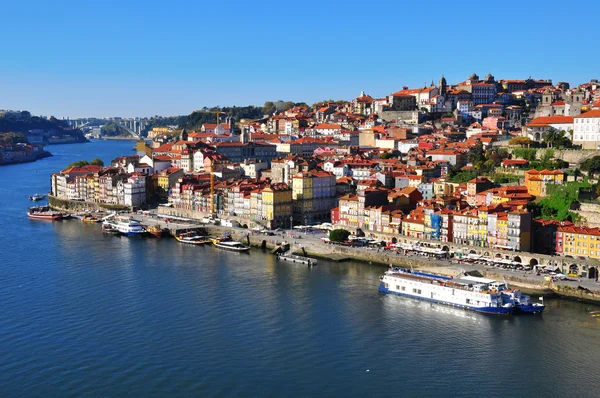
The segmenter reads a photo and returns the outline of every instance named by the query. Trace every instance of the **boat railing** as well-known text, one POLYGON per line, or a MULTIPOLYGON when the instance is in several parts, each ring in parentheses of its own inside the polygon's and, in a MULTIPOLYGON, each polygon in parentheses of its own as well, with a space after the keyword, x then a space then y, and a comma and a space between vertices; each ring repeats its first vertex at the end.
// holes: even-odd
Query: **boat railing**
POLYGON ((387 275, 395 275, 402 278, 408 279, 412 279, 417 280, 422 283, 436 284, 445 287, 467 291, 471 292, 482 293, 475 290, 473 286, 464 285, 453 282, 450 280, 442 280, 426 278, 415 274, 409 273, 397 272, 399 273, 391 273, 387 275))

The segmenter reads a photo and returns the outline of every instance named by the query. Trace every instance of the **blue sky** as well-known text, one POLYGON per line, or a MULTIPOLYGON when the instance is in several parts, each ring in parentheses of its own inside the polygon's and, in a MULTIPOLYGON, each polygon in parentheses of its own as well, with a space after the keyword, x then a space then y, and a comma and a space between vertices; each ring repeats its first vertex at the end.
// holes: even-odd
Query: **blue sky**
POLYGON ((445 75, 449 83, 465 80, 473 71, 482 77, 490 71, 497 78, 546 78, 578 84, 600 76, 600 46, 596 42, 595 22, 588 16, 599 15, 600 2, 516 1, 409 2, 399 1, 362 2, 344 1, 261 2, 237 1, 222 2, 186 1, 56 1, 5 2, 1 7, 0 109, 26 109, 35 114, 76 117, 89 116, 139 116, 187 114, 204 106, 261 105, 267 100, 288 100, 312 103, 324 99, 352 99, 362 91, 377 97, 399 90, 402 86, 421 86, 445 75))

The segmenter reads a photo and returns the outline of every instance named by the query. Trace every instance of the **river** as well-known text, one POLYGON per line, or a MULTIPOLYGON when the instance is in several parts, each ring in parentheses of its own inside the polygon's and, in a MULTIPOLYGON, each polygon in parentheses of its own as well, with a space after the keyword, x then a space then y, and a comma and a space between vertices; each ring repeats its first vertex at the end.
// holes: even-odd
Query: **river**
POLYGON ((26 218, 29 194, 48 192, 50 175, 75 160, 101 158, 107 163, 117 156, 131 153, 132 141, 95 141, 84 144, 50 146, 55 156, 32 163, 0 167, 0 218, 2 267, 0 271, 0 390, 3 396, 294 396, 557 396, 594 397, 600 389, 600 319, 589 314, 598 307, 562 300, 547 300, 547 312, 541 316, 494 317, 379 293, 377 287, 382 268, 358 263, 321 263, 313 268, 278 262, 273 257, 257 250, 248 255, 220 251, 212 247, 186 247, 171 239, 130 239, 102 235, 99 225, 84 225, 75 219, 54 223, 26 218))

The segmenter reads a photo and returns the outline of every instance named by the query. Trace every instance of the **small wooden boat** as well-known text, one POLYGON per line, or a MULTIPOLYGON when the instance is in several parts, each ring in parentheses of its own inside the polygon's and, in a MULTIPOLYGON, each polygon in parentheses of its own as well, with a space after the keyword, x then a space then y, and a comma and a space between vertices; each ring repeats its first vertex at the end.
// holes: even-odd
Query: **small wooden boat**
POLYGON ((104 222, 102 226, 102 232, 106 234, 116 235, 120 235, 120 233, 115 224, 107 222, 104 222))
POLYGON ((39 207, 30 207, 27 214, 29 218, 33 219, 50 220, 50 221, 61 220, 64 218, 69 217, 63 213, 59 212, 52 211, 48 206, 41 206, 39 207))
POLYGON ((205 236, 197 235, 196 235, 192 232, 186 232, 188 233, 184 233, 174 236, 176 240, 182 243, 195 245, 199 245, 207 243, 208 241, 205 236))
POLYGON ((95 216, 89 215, 84 215, 81 219, 82 222, 91 223, 97 223, 101 221, 100 219, 93 217, 95 216))
POLYGON ((227 241, 217 240, 213 240, 213 244, 218 248, 230 251, 239 252, 248 252, 251 248, 239 242, 229 240, 227 241))
POLYGON ((168 234, 168 229, 161 228, 161 227, 157 225, 152 225, 154 226, 147 226, 146 228, 146 232, 152 236, 157 237, 155 238, 160 238, 168 234))

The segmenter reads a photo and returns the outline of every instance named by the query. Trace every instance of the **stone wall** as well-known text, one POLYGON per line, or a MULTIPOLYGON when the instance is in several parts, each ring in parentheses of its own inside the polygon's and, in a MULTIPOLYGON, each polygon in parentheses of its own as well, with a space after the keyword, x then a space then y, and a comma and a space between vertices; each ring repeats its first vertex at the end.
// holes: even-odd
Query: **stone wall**
MULTIPOLYGON (((554 152, 554 157, 565 161, 569 163, 570 165, 577 166, 587 159, 596 156, 600 156, 600 151, 596 150, 591 150, 569 149, 564 150, 552 149, 554 152)), ((536 156, 539 160, 548 149, 546 148, 540 148, 536 150, 536 156)), ((509 149, 512 153, 514 149, 517 149, 517 147, 510 147, 509 149)))
POLYGON ((600 204, 581 203, 579 210, 572 210, 576 213, 582 217, 582 221, 588 226, 593 227, 600 227, 600 204))
POLYGON ((412 124, 417 124, 419 119, 419 111, 382 111, 379 116, 383 119, 387 121, 395 120, 398 122, 404 122, 412 124))
MULTIPOLYGON (((208 217, 209 213, 199 212, 198 211, 160 206, 158 208, 158 214, 191 219, 196 220, 201 220, 206 217, 208 217)), ((265 226, 261 224, 245 218, 233 216, 227 216, 221 219, 225 219, 238 222, 242 225, 246 225, 250 228, 256 227, 265 228, 265 226)))
POLYGON ((130 209, 126 206, 112 205, 88 202, 80 201, 66 200, 57 198, 51 195, 48 195, 49 203, 50 207, 54 209, 73 213, 87 211, 93 211, 97 210, 106 211, 114 210, 117 211, 130 209))

